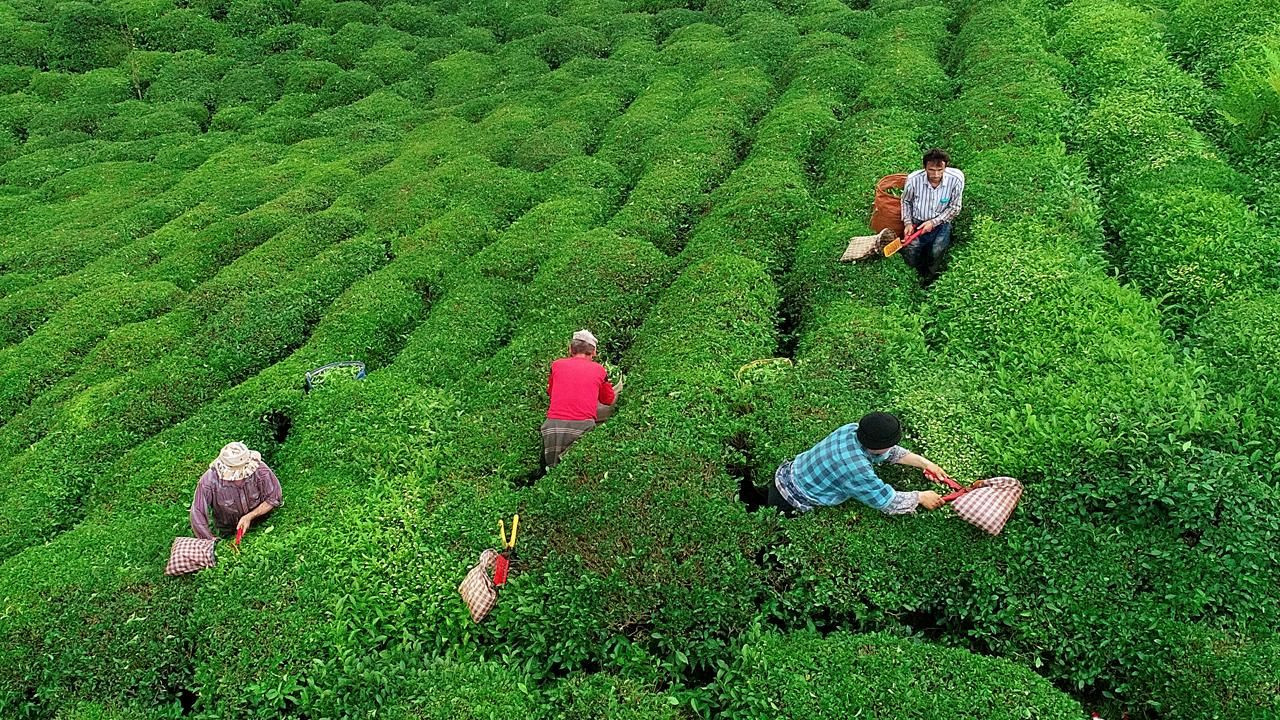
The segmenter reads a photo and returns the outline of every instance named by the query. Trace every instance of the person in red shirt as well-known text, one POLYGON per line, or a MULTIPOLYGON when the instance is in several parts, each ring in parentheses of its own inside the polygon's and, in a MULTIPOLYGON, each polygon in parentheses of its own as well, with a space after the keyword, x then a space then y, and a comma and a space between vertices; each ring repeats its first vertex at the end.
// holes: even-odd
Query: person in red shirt
POLYGON ((574 332, 569 348, 569 356, 552 362, 548 384, 550 406, 541 428, 544 467, 548 469, 555 466, 570 446, 579 438, 610 414, 616 399, 615 389, 608 380, 605 368, 594 360, 597 352, 597 340, 587 329, 574 332))

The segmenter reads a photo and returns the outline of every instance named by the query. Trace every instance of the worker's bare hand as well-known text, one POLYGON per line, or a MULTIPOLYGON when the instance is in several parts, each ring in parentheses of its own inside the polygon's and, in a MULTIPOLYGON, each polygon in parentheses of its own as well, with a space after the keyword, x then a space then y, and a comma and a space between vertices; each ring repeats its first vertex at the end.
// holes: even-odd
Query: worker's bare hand
POLYGON ((977 480, 970 485, 968 489, 971 490, 976 489, 981 487, 985 484, 985 480, 977 480))
POLYGON ((937 482, 941 482, 943 478, 947 479, 951 479, 949 475, 939 466, 934 462, 926 460, 924 469, 925 475, 936 479, 937 482))
POLYGON ((914 233, 915 227, 912 223, 907 223, 904 227, 904 237, 908 237, 914 233))
POLYGON ((936 225, 932 220, 923 223, 920 228, 922 231, 922 233, 928 233, 935 229, 936 225))
POLYGON ((938 493, 931 491, 922 491, 918 493, 918 500, 921 506, 929 510, 936 510, 944 504, 942 498, 938 493))
POLYGON ((253 520, 247 515, 241 517, 237 524, 237 532, 247 532, 253 520))

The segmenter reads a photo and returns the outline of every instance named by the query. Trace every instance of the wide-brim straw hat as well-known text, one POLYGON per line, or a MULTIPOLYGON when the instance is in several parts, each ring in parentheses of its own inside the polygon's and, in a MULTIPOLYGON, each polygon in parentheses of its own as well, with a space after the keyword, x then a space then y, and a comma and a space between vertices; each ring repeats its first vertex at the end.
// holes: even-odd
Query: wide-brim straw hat
POLYGON ((223 447, 218 456, 209 466, 216 472, 221 480, 229 482, 237 482, 252 476, 258 468, 261 462, 261 455, 256 451, 252 451, 243 442, 230 442, 223 447))

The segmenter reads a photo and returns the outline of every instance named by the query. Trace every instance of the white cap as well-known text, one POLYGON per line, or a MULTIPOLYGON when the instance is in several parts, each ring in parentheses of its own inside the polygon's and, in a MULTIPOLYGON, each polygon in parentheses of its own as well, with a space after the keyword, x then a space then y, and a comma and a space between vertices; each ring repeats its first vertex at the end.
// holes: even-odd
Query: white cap
POLYGON ((594 348, 599 346, 596 338, 592 333, 584 329, 574 333, 572 337, 572 341, 579 341, 584 342, 592 346, 594 348))

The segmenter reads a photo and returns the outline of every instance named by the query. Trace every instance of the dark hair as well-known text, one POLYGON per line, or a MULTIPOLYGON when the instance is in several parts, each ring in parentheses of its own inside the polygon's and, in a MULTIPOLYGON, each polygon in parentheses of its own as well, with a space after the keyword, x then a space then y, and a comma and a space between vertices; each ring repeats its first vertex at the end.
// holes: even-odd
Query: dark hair
POLYGON ((570 346, 570 351, 571 355, 584 354, 592 354, 597 348, 584 340, 572 340, 570 346))
POLYGON ((947 152, 939 148, 932 148, 925 153, 923 157, 923 166, 927 167, 930 163, 941 162, 945 165, 950 165, 950 159, 947 152))

